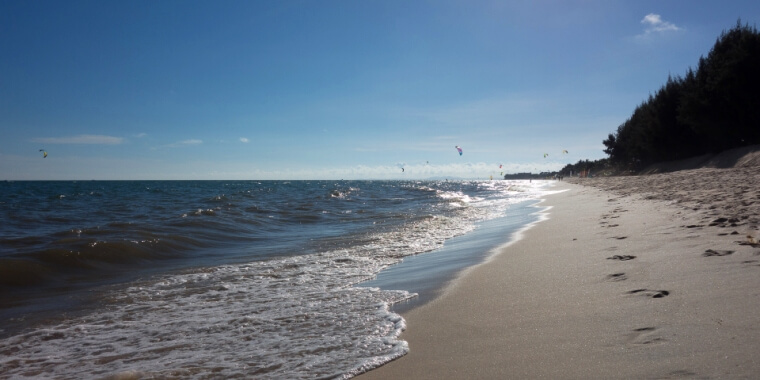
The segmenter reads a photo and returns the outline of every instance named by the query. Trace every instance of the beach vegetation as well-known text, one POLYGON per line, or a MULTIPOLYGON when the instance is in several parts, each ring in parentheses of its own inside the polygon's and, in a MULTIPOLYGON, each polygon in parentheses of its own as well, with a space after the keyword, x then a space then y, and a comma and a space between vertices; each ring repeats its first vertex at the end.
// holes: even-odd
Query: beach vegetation
POLYGON ((760 35, 755 26, 743 25, 740 19, 733 28, 722 33, 707 56, 700 58, 696 69, 691 68, 682 76, 670 76, 662 87, 635 108, 631 116, 603 141, 610 164, 630 170, 639 170, 651 164, 687 158, 760 143, 760 57, 760 35))
POLYGON ((612 164, 608 158, 595 160, 580 160, 574 164, 568 164, 559 171, 558 174, 563 177, 576 176, 582 173, 590 174, 592 176, 604 176, 620 174, 617 167, 612 164))

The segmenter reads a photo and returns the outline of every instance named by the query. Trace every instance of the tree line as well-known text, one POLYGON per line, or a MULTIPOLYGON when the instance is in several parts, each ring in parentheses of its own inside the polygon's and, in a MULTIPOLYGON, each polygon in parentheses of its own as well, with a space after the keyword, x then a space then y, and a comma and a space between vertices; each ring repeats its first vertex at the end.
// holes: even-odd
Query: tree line
POLYGON ((760 35, 755 27, 741 24, 740 19, 734 28, 722 32, 708 55, 700 58, 696 71, 691 68, 683 77, 670 77, 664 85, 636 108, 631 116, 603 141, 605 153, 609 155, 608 162, 597 163, 605 166, 612 165, 621 169, 639 170, 650 164, 686 158, 748 145, 760 144, 760 35))
POLYGON ((557 174, 561 176, 567 176, 590 175, 594 176, 603 175, 607 175, 611 172, 617 172, 613 167, 608 158, 602 159, 592 161, 587 159, 585 160, 580 160, 574 164, 568 164, 560 170, 557 174))

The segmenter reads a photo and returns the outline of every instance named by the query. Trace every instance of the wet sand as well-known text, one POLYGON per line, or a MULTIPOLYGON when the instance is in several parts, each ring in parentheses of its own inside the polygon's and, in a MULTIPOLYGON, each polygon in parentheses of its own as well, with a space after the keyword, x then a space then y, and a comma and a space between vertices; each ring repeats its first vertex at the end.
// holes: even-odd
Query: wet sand
POLYGON ((545 378, 552 379, 622 378, 757 378, 760 374, 760 253, 758 219, 760 212, 760 171, 755 168, 701 169, 639 177, 622 177, 558 182, 554 189, 567 191, 550 196, 540 205, 549 207, 546 219, 525 232, 523 238, 503 248, 488 261, 468 270, 434 301, 404 314, 408 327, 401 337, 409 342, 411 352, 405 356, 359 377, 365 379, 545 378))

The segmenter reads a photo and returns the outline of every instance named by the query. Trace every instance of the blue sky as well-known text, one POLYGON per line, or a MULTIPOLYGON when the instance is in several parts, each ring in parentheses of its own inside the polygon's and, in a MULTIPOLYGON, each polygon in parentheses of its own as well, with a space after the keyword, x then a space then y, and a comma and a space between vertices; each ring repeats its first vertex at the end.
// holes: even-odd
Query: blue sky
POLYGON ((636 106, 666 82, 669 74, 682 75, 708 52, 721 32, 734 26, 738 19, 755 26, 760 19, 760 2, 754 1, 543 0, 507 1, 182 1, 0 1, 0 179, 18 180, 99 179, 365 179, 484 178, 513 172, 555 170, 578 160, 604 158, 602 141, 630 116, 636 106), (460 157, 454 145, 464 148, 460 157))

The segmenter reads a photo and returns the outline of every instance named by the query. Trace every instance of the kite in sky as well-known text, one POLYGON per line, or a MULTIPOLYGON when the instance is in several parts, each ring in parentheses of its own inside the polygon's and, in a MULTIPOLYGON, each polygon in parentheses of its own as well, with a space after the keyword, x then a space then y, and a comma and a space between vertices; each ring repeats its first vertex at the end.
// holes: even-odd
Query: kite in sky
POLYGON ((549 154, 548 153, 544 153, 543 157, 546 158, 549 154))
POLYGON ((562 153, 564 154, 568 154, 568 151, 567 150, 563 150, 562 153))
POLYGON ((459 153, 460 157, 463 153, 462 148, 459 146, 455 146, 455 147, 459 153))
POLYGON ((43 152, 43 158, 46 158, 48 154, 44 149, 41 149, 38 151, 43 152))

